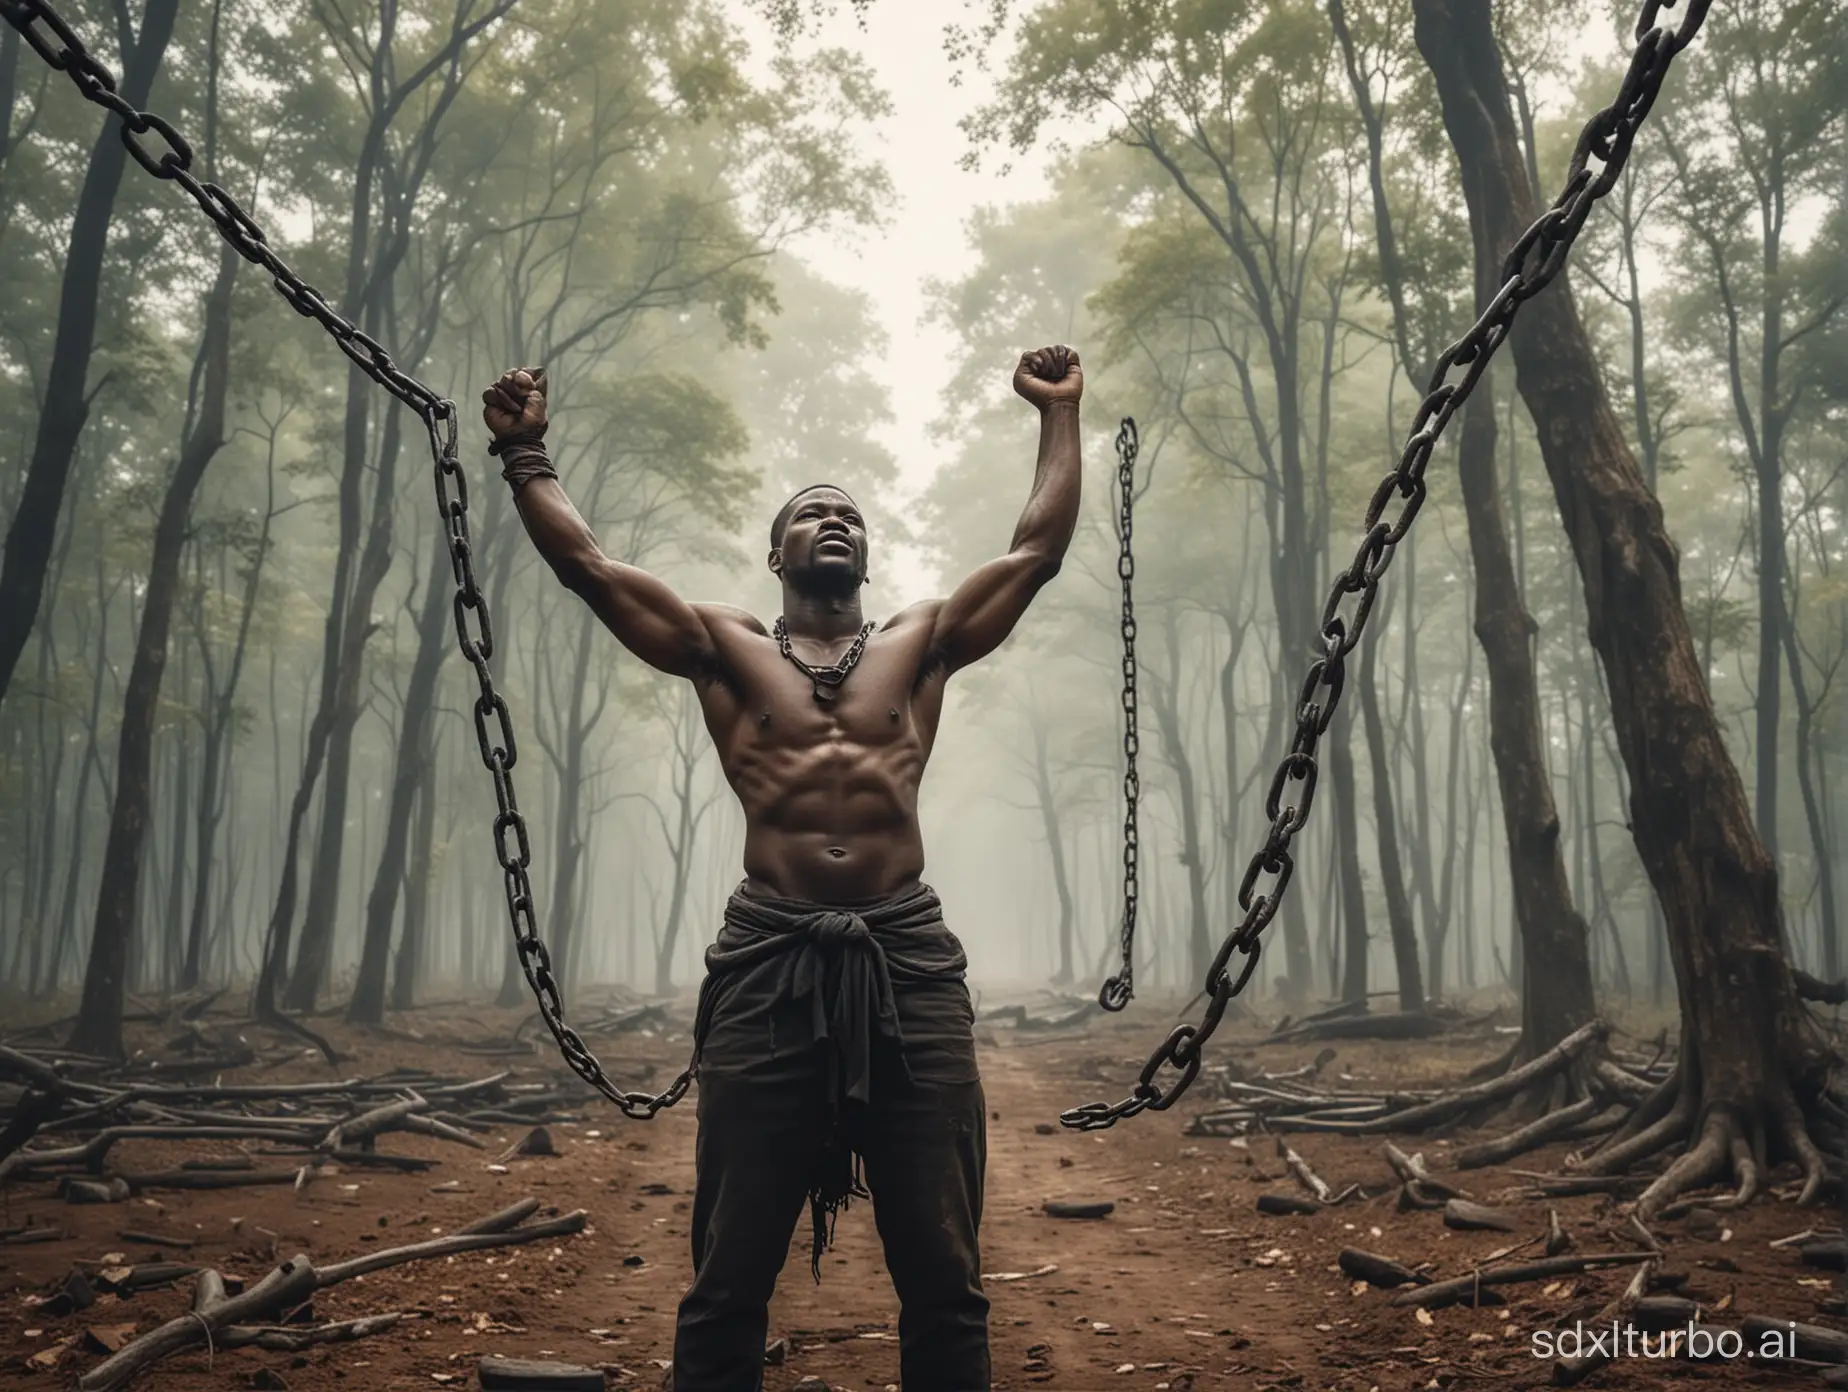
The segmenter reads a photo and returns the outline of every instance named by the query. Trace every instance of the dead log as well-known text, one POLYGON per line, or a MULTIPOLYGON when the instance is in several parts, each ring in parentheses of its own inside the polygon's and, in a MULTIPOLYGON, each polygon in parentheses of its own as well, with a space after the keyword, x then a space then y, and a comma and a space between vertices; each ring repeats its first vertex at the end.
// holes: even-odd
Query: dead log
POLYGON ((1797 1245, 1798 1256, 1804 1265, 1831 1271, 1848 1271, 1848 1237, 1807 1241, 1797 1245))
POLYGON ((1445 1226, 1458 1230, 1486 1230, 1513 1232, 1518 1228, 1517 1222, 1506 1212, 1465 1200, 1452 1198, 1446 1202, 1443 1212, 1445 1226))
MULTIPOLYGON (((1573 1386, 1612 1362, 1617 1351, 1600 1343, 1592 1349, 1570 1357, 1555 1359, 1552 1370, 1552 1382, 1558 1386, 1573 1386)), ((1623 1322, 1636 1304, 1644 1295, 1656 1265, 1653 1259, 1641 1264, 1623 1292, 1605 1306, 1590 1323, 1595 1329, 1623 1322)))
POLYGON ((368 1142, 384 1131, 392 1129, 411 1113, 428 1108, 428 1102, 420 1097, 399 1100, 374 1108, 336 1124, 319 1143, 322 1150, 329 1151, 368 1142))
POLYGON ((1391 1302, 1395 1305, 1415 1306, 1431 1309, 1473 1303, 1472 1292, 1490 1292, 1501 1286, 1578 1274, 1605 1267, 1653 1260, 1657 1253, 1642 1251, 1553 1257, 1499 1267, 1486 1267, 1457 1278, 1427 1285, 1416 1291, 1402 1293, 1391 1302))
POLYGON ((1740 1330, 1748 1349, 1760 1353, 1770 1345, 1774 1334, 1782 1357, 1821 1363, 1848 1363, 1848 1333, 1821 1326, 1781 1319, 1750 1315, 1741 1320, 1740 1330))
POLYGON ((605 1376, 601 1370, 553 1362, 501 1357, 490 1355, 479 1360, 478 1373, 482 1392, 602 1392, 606 1386, 605 1376))
POLYGON ((119 1232, 119 1239, 125 1242, 132 1242, 159 1247, 170 1247, 182 1249, 189 1249, 196 1245, 196 1240, 190 1237, 159 1234, 143 1230, 130 1229, 119 1232))
POLYGON ((68 1204, 112 1204, 126 1201, 132 1194, 131 1186, 121 1177, 113 1177, 105 1181, 67 1179, 60 1183, 58 1191, 68 1204))
POLYGON ((1340 1250, 1338 1264, 1343 1274, 1353 1280, 1359 1280, 1381 1289, 1391 1289, 1406 1285, 1421 1285, 1430 1283, 1429 1276, 1407 1267, 1392 1259, 1352 1248, 1340 1250))
POLYGON ((187 1278, 197 1276, 203 1269, 199 1265, 174 1262, 141 1263, 125 1268, 113 1268, 97 1272, 97 1284, 119 1295, 170 1285, 187 1278))
POLYGON ((65 1235, 62 1229, 45 1226, 28 1226, 0 1235, 0 1245, 27 1245, 61 1240, 65 1235))
POLYGON ((295 1183, 298 1174, 296 1170, 259 1171, 255 1170, 181 1170, 117 1175, 135 1196, 150 1189, 191 1190, 209 1190, 240 1187, 295 1183))

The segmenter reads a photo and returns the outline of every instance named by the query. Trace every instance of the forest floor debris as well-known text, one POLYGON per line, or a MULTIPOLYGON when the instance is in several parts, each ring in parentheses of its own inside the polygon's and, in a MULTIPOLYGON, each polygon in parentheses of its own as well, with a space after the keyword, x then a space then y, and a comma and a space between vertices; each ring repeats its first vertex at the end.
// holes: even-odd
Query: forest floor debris
MULTIPOLYGON (((277 1122, 276 1136, 122 1136, 53 1166, 30 1160, 0 1192, 0 1380, 25 1392, 63 1392, 191 1309, 201 1271, 218 1271, 232 1300, 300 1253, 313 1271, 351 1274, 314 1294, 306 1323, 253 1314, 230 1337, 172 1352, 132 1383, 151 1392, 224 1392, 260 1386, 310 1392, 478 1387, 486 1356, 598 1370, 609 1388, 656 1392, 672 1350, 674 1311, 687 1278, 694 1109, 686 1104, 643 1126, 612 1116, 546 1056, 465 1059, 460 1038, 514 1039, 524 1015, 475 1009, 397 1017, 385 1033, 320 1020, 343 1064, 292 1047, 289 1060, 169 1080, 142 1064, 122 1091, 199 1126, 277 1122), (452 1239, 470 1219, 524 1199, 589 1217, 577 1235, 365 1269, 367 1258, 452 1239), (295 1172, 320 1159, 310 1184, 143 1190, 113 1204, 69 1206, 57 1194, 59 1179, 295 1172), (400 1123, 426 1117, 473 1137, 482 1149, 400 1123), (518 1154, 533 1129, 544 1128, 555 1156, 518 1154), (421 1173, 378 1166, 362 1154, 428 1162, 421 1173), (354 1123, 370 1114, 380 1129, 357 1137, 354 1123)), ((1790 1175, 1773 1175, 1758 1202, 1733 1212, 1703 1200, 1650 1224, 1660 1252, 1640 1247, 1620 1209, 1640 1183, 1560 1173, 1570 1141, 1558 1138, 1519 1160, 1458 1171, 1457 1158, 1487 1134, 1291 1134, 1285 1145, 1341 1204, 1322 1204, 1271 1136, 1198 1134, 1191 1117, 1225 1109, 1205 1083, 1169 1115, 1146 1114, 1096 1136, 1042 1128, 1067 1106, 1119 1093, 1182 1001, 1137 1001, 1126 1013, 1018 1037, 1007 1027, 981 1053, 991 1113, 985 1240, 998 1392, 1255 1388, 1397 1392, 1552 1386, 1556 1358, 1536 1356, 1534 1337, 1593 1322, 1651 1265, 1642 1293, 1618 1312, 1640 1326, 1694 1308, 1705 1328, 1798 1328, 1810 1357, 1841 1336, 1843 1240, 1835 1210, 1797 1207, 1790 1175), (1446 1227, 1443 1206, 1458 1198, 1508 1216, 1513 1232, 1446 1227), (1095 1221, 1052 1222, 1045 1204, 1112 1203, 1095 1221), (1265 1217, 1256 1202, 1274 1190, 1314 1211, 1265 1217)), ((804 1233, 773 1304, 768 1392, 803 1384, 876 1389, 898 1381, 897 1312, 869 1212, 844 1215, 818 1287, 807 1279, 804 1233)), ((1253 1029, 1216 1038, 1212 1060, 1259 1089, 1333 1091, 1418 1106, 1507 1044, 1495 1034, 1461 1029, 1423 1040, 1343 1042, 1332 1059, 1319 1044, 1271 1039, 1253 1029)), ((1588 1371, 1580 1385, 1594 1389, 1821 1388, 1821 1362, 1632 1358, 1588 1371)), ((684 1064, 686 1002, 597 1041, 605 1062, 627 1078, 684 1064)), ((86 1147, 115 1120, 65 1125, 96 1105, 82 1089, 31 1149, 86 1147)), ((130 1031, 153 1059, 173 1036, 154 1018, 130 1031)), ((107 1069, 87 1060, 67 1076, 91 1088, 107 1069)), ((25 1040, 35 1061, 59 1053, 25 1040)))

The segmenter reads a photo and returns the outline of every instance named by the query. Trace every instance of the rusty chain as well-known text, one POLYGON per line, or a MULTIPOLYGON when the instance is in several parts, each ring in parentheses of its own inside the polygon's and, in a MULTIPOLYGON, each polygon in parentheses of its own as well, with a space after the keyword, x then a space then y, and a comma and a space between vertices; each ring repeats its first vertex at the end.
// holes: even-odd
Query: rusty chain
POLYGON ((1222 943, 1205 976, 1206 1007, 1199 1022, 1178 1024, 1150 1055, 1130 1095, 1115 1103, 1093 1102, 1061 1113, 1064 1127, 1098 1131, 1145 1110, 1165 1110, 1179 1099, 1200 1073, 1203 1046, 1218 1027, 1232 999, 1247 986, 1259 962, 1261 932, 1275 916, 1295 869, 1288 845, 1307 820, 1319 772, 1314 752, 1336 709, 1345 681, 1345 660, 1361 639, 1383 575, 1426 498, 1425 469, 1444 430, 1473 390, 1508 334, 1521 304, 1543 290, 1563 270, 1570 248, 1597 200, 1613 188, 1674 57, 1694 40, 1711 0, 1686 0, 1677 28, 1656 25, 1662 11, 1676 8, 1677 0, 1644 0, 1635 32, 1638 41, 1616 99, 1585 123, 1571 159, 1565 187, 1553 204, 1520 236, 1502 264, 1500 288, 1467 332, 1439 356, 1397 466, 1382 478, 1365 512, 1365 534, 1350 566, 1336 576, 1324 606, 1316 656, 1298 693, 1296 733, 1271 782, 1264 804, 1270 827, 1265 843, 1250 860, 1236 897, 1242 919, 1222 943), (1165 1066, 1179 1074, 1164 1086, 1155 1080, 1165 1066), (1401 502, 1396 519, 1383 516, 1396 495, 1401 502), (1229 967, 1235 953, 1243 958, 1235 977, 1229 967), (1355 597, 1350 615, 1341 612, 1349 597, 1355 597))
POLYGON ((564 1018, 562 997, 546 946, 538 935, 530 875, 531 846, 527 825, 518 805, 512 774, 519 755, 509 710, 489 668, 494 649, 489 609, 474 575, 467 483, 459 464, 456 405, 396 366, 387 349, 333 309, 321 293, 296 274, 269 244, 265 232, 225 189, 192 173, 193 150, 183 135, 161 116, 138 110, 118 93, 114 75, 90 53, 48 0, 0 0, 0 14, 52 69, 67 73, 84 97, 120 117, 122 139, 133 159, 151 175, 184 188, 239 255, 271 274, 276 290, 298 313, 319 323, 356 367, 421 417, 430 436, 437 501, 448 543, 456 587, 453 609, 459 649, 474 671, 480 689, 472 711, 481 757, 493 780, 497 809, 492 834, 520 964, 545 1020, 570 1068, 631 1118, 645 1120, 681 1099, 693 1078, 691 1067, 659 1094, 622 1090, 607 1077, 597 1059, 564 1018), (166 148, 157 152, 142 141, 153 133, 166 148))
POLYGON ((1105 981, 1098 995, 1099 1006, 1108 1011, 1121 1011, 1133 997, 1134 940, 1139 900, 1139 739, 1138 674, 1136 648, 1137 627, 1133 601, 1134 555, 1132 542, 1135 465, 1139 454, 1139 436, 1134 418, 1124 417, 1117 437, 1120 547, 1117 567, 1121 586, 1122 690, 1125 812, 1123 862, 1124 875, 1123 914, 1120 929, 1120 957, 1118 973, 1105 981))

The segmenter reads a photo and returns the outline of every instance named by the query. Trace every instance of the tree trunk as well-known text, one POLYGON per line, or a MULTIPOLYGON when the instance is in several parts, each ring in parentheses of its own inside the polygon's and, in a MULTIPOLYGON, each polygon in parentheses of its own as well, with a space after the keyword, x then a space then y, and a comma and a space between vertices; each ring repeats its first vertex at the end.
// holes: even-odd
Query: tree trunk
MULTIPOLYGON (((1358 679, 1369 758, 1381 879, 1385 899, 1397 979, 1400 1010, 1409 1013, 1422 1011, 1425 1002, 1415 925, 1403 878, 1386 738, 1377 692, 1377 642, 1363 639, 1358 679)), ((1390 597, 1385 608, 1390 612, 1390 597)))
POLYGON ((418 646, 404 696, 384 838, 367 904, 360 967, 346 1015, 349 1022, 378 1024, 383 1021, 392 932, 409 853, 413 805, 417 791, 425 783, 432 742, 430 732, 436 686, 444 650, 443 641, 451 606, 446 580, 450 572, 446 534, 438 532, 417 627, 418 646))
POLYGON ((1810 696, 1793 623, 1787 615, 1781 615, 1784 647, 1787 658, 1792 689, 1797 708, 1796 748, 1798 781, 1816 870, 1816 894, 1820 918, 1821 963, 1826 979, 1835 980, 1840 970, 1835 949, 1837 926, 1833 864, 1821 797, 1818 792, 1814 768, 1821 758, 1814 732, 1815 705, 1810 696))
POLYGON ((284 997, 284 1006, 297 1011, 311 1010, 326 979, 333 952, 344 851, 354 733, 364 706, 362 688, 365 648, 377 625, 372 617, 373 602, 391 564, 396 465, 401 452, 403 411, 389 410, 384 421, 374 491, 371 520, 346 605, 346 618, 341 625, 338 665, 328 717, 326 763, 320 823, 296 961, 284 997))
POLYGON ((1179 708, 1181 638, 1178 629, 1178 617, 1172 605, 1162 609, 1166 641, 1167 672, 1149 684, 1165 758, 1176 775, 1176 795, 1182 831, 1181 861, 1186 871, 1189 896, 1187 975, 1204 980, 1214 952, 1208 931, 1204 857, 1193 763, 1186 745, 1179 708))
MULTIPOLYGON (((1488 677, 1490 742, 1507 838, 1512 908, 1523 960, 1547 962, 1547 971, 1524 974, 1521 984, 1523 1033, 1516 1060, 1542 1054, 1595 1014, 1587 924, 1575 906, 1569 886, 1542 734, 1542 717, 1532 642, 1533 622, 1521 602, 1496 485, 1496 423, 1492 376, 1465 410, 1457 460, 1474 572, 1475 631, 1482 648, 1488 677)), ((1477 241, 1478 304, 1484 301, 1481 281, 1494 254, 1477 241)))
POLYGON ((221 248, 217 277, 206 301, 200 357, 204 371, 199 413, 185 441, 161 505, 144 595, 137 642, 124 698, 114 799, 81 1007, 69 1047, 112 1057, 122 1057, 125 976, 140 887, 141 857, 149 812, 152 742, 182 556, 193 499, 205 471, 225 440, 226 401, 230 371, 231 293, 241 258, 227 245, 221 248))
MULTIPOLYGON (((1465 707, 1473 682, 1473 659, 1476 645, 1464 640, 1464 662, 1452 708, 1447 754, 1444 822, 1445 844, 1436 900, 1426 934, 1426 984, 1431 1000, 1442 1000, 1446 981, 1446 952, 1456 901, 1456 862, 1459 849, 1459 799, 1466 748, 1463 737, 1467 722, 1465 707)), ((1469 813, 1473 821, 1473 806, 1469 813)))
MULTIPOLYGON (((1808 1134, 1806 1114, 1825 1086, 1829 1058, 1797 990, 1783 947, 1776 867, 1754 825, 1750 804, 1713 709, 1681 600, 1676 550, 1618 423, 1565 279, 1526 303, 1511 342, 1522 395, 1537 426, 1544 461, 1581 574, 1594 648, 1604 666, 1617 738, 1629 778, 1631 824, 1641 860, 1664 903, 1682 1008, 1682 1061, 1663 1093, 1672 1103, 1660 1122, 1609 1142, 1590 1162, 1596 1168, 1617 1169, 1676 1140, 1691 1146, 1638 1201, 1645 1221, 1672 1196, 1734 1164, 1762 1133, 1770 1158, 1794 1158, 1805 1170, 1804 1199, 1813 1199, 1823 1181, 1823 1162, 1808 1134)), ((1414 0, 1416 40, 1437 81, 1446 127, 1457 155, 1479 249, 1511 247, 1536 210, 1517 146, 1487 0, 1414 0)))
POLYGON ((1334 846, 1338 868, 1342 924, 1340 998, 1344 1003, 1365 1000, 1369 992, 1369 966, 1370 944, 1365 892, 1358 847, 1357 787, 1352 750, 1352 723, 1337 718, 1326 732, 1334 808, 1334 846))
MULTIPOLYGON (((117 195, 128 154, 116 117, 106 116, 94 145, 72 222, 59 303, 58 326, 51 359, 44 373, 45 393, 30 463, 7 535, 0 570, 0 701, 4 701, 11 679, 38 616, 70 473, 91 401, 87 379, 97 330, 106 250, 117 195)), ((175 25, 180 0, 148 0, 132 53, 125 53, 119 95, 136 108, 145 108, 175 25)))
MULTIPOLYGON (((404 923, 393 964, 390 1003, 392 1010, 408 1010, 414 1003, 416 988, 422 974, 430 904, 437 800, 435 731, 427 732, 429 743, 417 797, 417 822, 405 888, 404 923)), ((474 953, 468 955, 469 981, 473 980, 474 953)))
POLYGON ((1047 839, 1049 857, 1060 908, 1056 947, 1058 965, 1052 977, 1054 984, 1064 986, 1074 979, 1073 942, 1075 908, 1065 854, 1062 825, 1048 757, 1048 728, 1036 704, 1029 711, 1030 730, 1034 743, 1034 778, 1041 814, 1043 833, 1047 839))
MULTIPOLYGON (((250 631, 256 611, 261 578, 269 552, 275 509, 275 439, 272 433, 267 464, 265 517, 245 575, 237 632, 228 669, 221 688, 207 691, 209 704, 195 838, 200 858, 187 937, 186 959, 181 978, 182 989, 196 988, 202 978, 209 908, 210 868, 215 860, 219 826, 229 801, 228 755, 234 744, 236 699, 247 654, 250 631)), ((209 642, 202 621, 197 630, 202 659, 211 673, 209 642)))
MULTIPOLYGON (((1423 922, 1427 964, 1433 962, 1442 952, 1432 950, 1430 940, 1441 933, 1438 923, 1439 904, 1435 876, 1429 765, 1429 745, 1424 710, 1425 700, 1418 667, 1418 625, 1414 622, 1417 568, 1415 530, 1406 537, 1405 562, 1405 610, 1402 678, 1404 683, 1402 709, 1408 710, 1408 759, 1412 783, 1412 804, 1406 850, 1423 922)), ((1433 976, 1428 969, 1423 983, 1428 1001, 1442 999, 1442 965, 1433 976)))

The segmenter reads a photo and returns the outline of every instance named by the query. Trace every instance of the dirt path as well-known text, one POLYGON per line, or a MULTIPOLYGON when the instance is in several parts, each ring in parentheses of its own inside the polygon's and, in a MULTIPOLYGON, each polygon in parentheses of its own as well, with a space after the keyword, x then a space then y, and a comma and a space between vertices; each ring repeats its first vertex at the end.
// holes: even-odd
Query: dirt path
MULTIPOLYGON (((1545 1205, 1514 1203, 1520 1234, 1449 1232, 1433 1212, 1396 1213, 1376 1141, 1308 1136, 1297 1143, 1333 1185, 1357 1180, 1378 1196, 1311 1217, 1265 1218, 1253 1209, 1257 1193, 1292 1188, 1267 1142, 1185 1137, 1188 1108, 1139 1118, 1098 1136, 1042 1131, 1066 1105, 1120 1095, 1164 1017, 1143 1006, 1083 1037, 983 1051, 991 1115, 989 1188, 984 1230, 997 1389, 1319 1389, 1390 1392, 1472 1385, 1545 1387, 1551 1365, 1531 1354, 1531 1334, 1591 1315, 1628 1272, 1523 1288, 1509 1309, 1446 1309, 1425 1326, 1379 1291, 1354 1290, 1333 1265, 1341 1246, 1359 1246, 1450 1275, 1545 1226, 1545 1205), (1102 1221, 1054 1221, 1041 1211, 1046 1199, 1112 1200, 1117 1210, 1102 1221)), ((640 1127, 591 1108, 583 1125, 552 1127, 561 1157, 511 1161, 496 1174, 487 1155, 399 1134, 383 1148, 443 1160, 425 1176, 350 1172, 320 1179, 299 1197, 286 1187, 156 1195, 121 1206, 65 1207, 40 1183, 7 1194, 3 1221, 56 1223, 71 1235, 60 1243, 0 1248, 0 1369, 21 1392, 64 1387, 99 1355, 81 1350, 83 1328, 136 1324, 143 1330, 185 1307, 184 1288, 105 1302, 77 1316, 50 1320, 27 1303, 77 1261, 119 1252, 150 1261, 155 1249, 119 1238, 135 1226, 192 1235, 195 1247, 162 1254, 253 1277, 298 1250, 320 1261, 417 1240, 533 1195, 551 1207, 588 1209, 593 1229, 578 1238, 397 1268, 333 1288, 315 1301, 318 1320, 403 1309, 420 1317, 381 1337, 298 1356, 242 1351, 171 1359, 141 1385, 155 1392, 206 1392, 282 1384, 298 1392, 474 1386, 475 1359, 492 1352, 606 1365, 612 1388, 657 1389, 672 1348, 674 1310, 688 1276, 687 1232, 695 1115, 688 1104, 640 1127), (26 1361, 74 1334, 79 1339, 50 1370, 26 1361), (266 1368, 283 1381, 252 1382, 266 1368)), ((842 1218, 819 1287, 807 1277, 806 1224, 800 1224, 772 1311, 772 1337, 790 1340, 788 1360, 766 1372, 767 1392, 787 1392, 809 1376, 854 1392, 897 1384, 896 1308, 867 1206, 858 1205, 842 1218)), ((1724 1241, 1697 1242, 1670 1229, 1669 1263, 1720 1321, 1747 1312, 1809 1321, 1828 1290, 1769 1240, 1830 1219, 1773 1199, 1737 1219, 1724 1241)), ((1694 1364, 1631 1359, 1604 1372, 1592 1387, 1816 1386, 1816 1380, 1756 1362, 1694 1364)), ((1455 1076, 1473 1057, 1431 1044, 1343 1054, 1359 1078, 1455 1076)), ((455 1072, 469 1065, 438 1050, 395 1044, 367 1050, 347 1074, 411 1062, 455 1072)), ((1598 1199, 1555 1203, 1585 1251, 1614 1244, 1598 1199)), ((622 1038, 624 1056, 652 1060, 663 1075, 683 1057, 685 1040, 622 1038)), ((1263 1067, 1289 1067, 1310 1051, 1226 1043, 1263 1067)), ((1471 1193, 1488 1202, 1515 1179, 1492 1171, 1467 1177, 1471 1193)), ((116 1161, 125 1170, 157 1166, 124 1145, 116 1161)), ((1443 1145, 1424 1145, 1441 1170, 1443 1145)))

